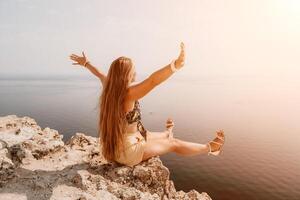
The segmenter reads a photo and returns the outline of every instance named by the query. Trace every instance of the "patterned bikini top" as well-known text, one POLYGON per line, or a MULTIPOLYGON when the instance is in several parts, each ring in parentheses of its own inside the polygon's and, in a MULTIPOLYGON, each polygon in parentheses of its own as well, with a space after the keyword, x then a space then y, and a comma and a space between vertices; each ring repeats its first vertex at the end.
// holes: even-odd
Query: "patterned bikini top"
POLYGON ((146 132, 147 132, 141 121, 141 111, 139 102, 136 99, 133 110, 130 111, 126 113, 126 119, 129 124, 131 124, 135 122, 137 122, 137 126, 138 130, 145 139, 146 141, 146 132))

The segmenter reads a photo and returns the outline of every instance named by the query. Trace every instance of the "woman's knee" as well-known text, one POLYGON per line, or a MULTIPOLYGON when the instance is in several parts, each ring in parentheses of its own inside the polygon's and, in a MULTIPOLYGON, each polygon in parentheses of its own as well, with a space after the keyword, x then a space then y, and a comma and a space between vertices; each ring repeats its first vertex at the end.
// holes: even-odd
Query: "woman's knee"
POLYGON ((150 156, 161 155, 170 152, 175 152, 178 145, 178 140, 175 138, 166 139, 163 139, 151 140, 145 143, 144 150, 144 157, 148 158, 150 156))
POLYGON ((159 132, 155 132, 147 131, 147 137, 150 139, 167 139, 169 136, 169 132, 167 131, 159 132))
POLYGON ((169 140, 171 148, 171 149, 173 152, 176 151, 176 150, 180 145, 179 139, 172 137, 174 138, 170 138, 169 140))

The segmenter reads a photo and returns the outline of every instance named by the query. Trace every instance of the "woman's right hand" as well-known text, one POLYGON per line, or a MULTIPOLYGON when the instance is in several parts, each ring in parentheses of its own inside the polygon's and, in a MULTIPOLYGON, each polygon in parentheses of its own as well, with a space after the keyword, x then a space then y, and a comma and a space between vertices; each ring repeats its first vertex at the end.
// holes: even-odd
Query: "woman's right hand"
POLYGON ((85 63, 89 61, 88 60, 83 51, 82 52, 82 56, 79 56, 75 54, 70 55, 70 59, 77 62, 71 64, 75 65, 79 65, 84 66, 85 63))
POLYGON ((180 54, 176 60, 175 61, 175 66, 177 69, 181 69, 179 68, 183 67, 185 59, 185 49, 184 49, 185 47, 183 42, 181 42, 181 49, 180 54))

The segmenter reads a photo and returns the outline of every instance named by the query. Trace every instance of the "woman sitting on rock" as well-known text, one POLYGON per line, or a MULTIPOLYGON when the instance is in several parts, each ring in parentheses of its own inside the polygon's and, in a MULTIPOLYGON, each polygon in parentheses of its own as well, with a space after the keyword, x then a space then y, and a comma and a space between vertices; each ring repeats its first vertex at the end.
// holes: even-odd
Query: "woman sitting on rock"
POLYGON ((137 84, 132 84, 135 80, 136 73, 134 64, 130 58, 122 56, 113 61, 106 76, 94 67, 87 59, 83 51, 81 57, 73 54, 69 57, 75 61, 74 65, 80 65, 87 68, 100 79, 103 85, 103 90, 100 99, 100 112, 98 128, 99 128, 99 137, 103 155, 106 160, 111 161, 115 161, 132 167, 142 161, 154 156, 165 154, 169 152, 174 152, 179 155, 187 156, 203 154, 206 153, 214 155, 218 155, 225 140, 225 136, 222 130, 218 131, 215 139, 205 144, 195 143, 181 140, 177 138, 173 137, 173 130, 174 124, 170 118, 166 123, 166 130, 162 132, 152 132, 145 129, 142 123, 140 105, 138 100, 142 98, 157 86, 166 80, 178 70, 184 66, 185 54, 184 45, 182 42, 180 54, 177 59, 173 60, 171 63, 156 71, 143 81, 137 84))

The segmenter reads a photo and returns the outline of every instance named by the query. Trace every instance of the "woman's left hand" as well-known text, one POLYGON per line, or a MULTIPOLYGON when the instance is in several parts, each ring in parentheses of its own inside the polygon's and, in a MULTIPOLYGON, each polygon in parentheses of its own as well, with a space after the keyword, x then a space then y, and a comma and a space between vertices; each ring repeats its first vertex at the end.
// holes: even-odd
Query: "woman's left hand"
POLYGON ((175 62, 175 66, 178 70, 179 69, 184 66, 185 58, 185 46, 183 42, 181 42, 181 46, 180 44, 181 48, 180 55, 178 57, 175 62))
POLYGON ((83 51, 82 53, 82 57, 74 54, 70 55, 70 59, 74 61, 76 61, 76 63, 71 63, 74 65, 80 65, 84 66, 85 63, 89 61, 88 60, 83 51))

